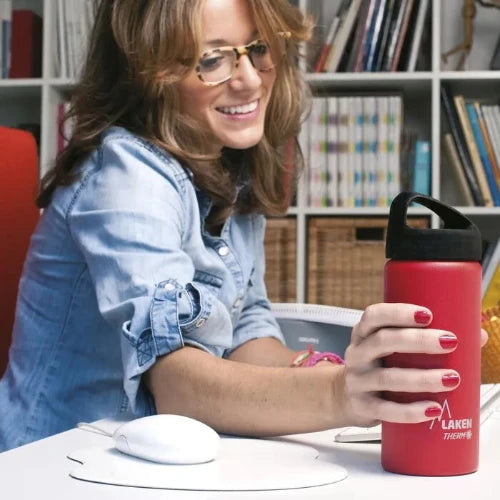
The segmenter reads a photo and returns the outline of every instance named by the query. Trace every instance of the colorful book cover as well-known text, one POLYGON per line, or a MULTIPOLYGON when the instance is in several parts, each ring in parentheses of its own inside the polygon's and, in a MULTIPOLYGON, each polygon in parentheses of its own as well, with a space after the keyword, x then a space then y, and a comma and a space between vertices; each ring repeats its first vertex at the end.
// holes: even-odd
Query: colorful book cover
POLYGON ((431 148, 430 141, 424 140, 417 140, 415 144, 415 160, 414 165, 413 188, 414 191, 425 195, 430 195, 431 181, 431 148))
POLYGON ((466 108, 478 151, 492 196, 493 201, 495 206, 500 206, 500 193, 497 186, 492 164, 491 164, 483 137, 480 128, 477 114, 473 104, 471 103, 466 103, 466 108))
MULTIPOLYGON (((473 104, 477 115, 479 124, 490 162, 492 166, 493 172, 497 185, 497 186, 500 191, 500 166, 496 158, 494 149, 494 145, 486 124, 485 118, 480 105, 478 101, 475 101, 473 104)), ((500 148, 500 145, 497 146, 500 148)))
POLYGON ((490 207, 494 206, 494 204, 492 196, 484 170, 472 129, 465 104, 465 100, 463 95, 455 95, 453 98, 459 121, 463 132, 466 144, 476 176, 485 206, 490 207))

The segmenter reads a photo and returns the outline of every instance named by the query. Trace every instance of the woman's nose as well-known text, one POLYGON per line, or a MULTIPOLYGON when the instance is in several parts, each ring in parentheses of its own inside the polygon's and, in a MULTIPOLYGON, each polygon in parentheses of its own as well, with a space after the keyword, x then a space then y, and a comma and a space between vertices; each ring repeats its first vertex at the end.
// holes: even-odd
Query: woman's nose
POLYGON ((248 55, 242 55, 239 59, 238 64, 229 83, 234 88, 256 88, 260 86, 262 82, 259 71, 254 67, 248 55))

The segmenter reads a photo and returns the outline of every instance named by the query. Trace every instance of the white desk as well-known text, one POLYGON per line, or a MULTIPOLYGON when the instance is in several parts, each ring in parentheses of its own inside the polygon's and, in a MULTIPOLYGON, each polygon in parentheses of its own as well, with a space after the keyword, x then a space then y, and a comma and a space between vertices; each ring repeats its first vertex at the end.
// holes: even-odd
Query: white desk
POLYGON ((163 499, 174 500, 249 500, 299 499, 304 500, 327 499, 349 499, 418 500, 438 498, 496 500, 500 499, 500 411, 496 411, 481 425, 480 467, 478 472, 464 476, 436 478, 404 476, 384 472, 380 464, 380 443, 356 443, 346 444, 334 442, 336 430, 292 436, 292 440, 313 446, 327 459, 346 468, 350 474, 345 480, 326 486, 295 490, 260 492, 197 492, 136 488, 98 484, 73 479, 68 473, 79 465, 65 458, 67 454, 77 449, 95 446, 109 446, 110 438, 78 429, 74 429, 28 445, 0 454, 0 498, 7 500, 147 500, 163 499))

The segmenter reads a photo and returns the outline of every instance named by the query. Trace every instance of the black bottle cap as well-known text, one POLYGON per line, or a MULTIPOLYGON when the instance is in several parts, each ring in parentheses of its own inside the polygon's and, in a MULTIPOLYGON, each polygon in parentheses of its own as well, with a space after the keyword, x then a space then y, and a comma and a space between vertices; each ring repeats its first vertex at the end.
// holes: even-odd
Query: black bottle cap
POLYGON ((476 225, 458 211, 431 197, 413 192, 401 192, 394 199, 391 205, 388 224, 386 246, 386 258, 398 260, 481 261, 482 249, 481 234, 476 225), (428 208, 440 217, 444 223, 444 227, 440 229, 418 229, 409 227, 406 223, 407 211, 409 206, 412 202, 416 202, 428 208))

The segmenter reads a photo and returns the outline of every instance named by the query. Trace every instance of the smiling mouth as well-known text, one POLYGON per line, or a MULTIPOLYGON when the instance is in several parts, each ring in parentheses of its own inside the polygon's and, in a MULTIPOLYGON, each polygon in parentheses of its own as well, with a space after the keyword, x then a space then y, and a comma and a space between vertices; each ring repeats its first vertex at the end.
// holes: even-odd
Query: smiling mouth
POLYGON ((233 115, 243 115, 248 114, 254 112, 257 108, 259 100, 255 100, 247 104, 235 106, 225 106, 217 107, 216 110, 224 114, 233 115))

